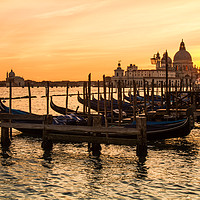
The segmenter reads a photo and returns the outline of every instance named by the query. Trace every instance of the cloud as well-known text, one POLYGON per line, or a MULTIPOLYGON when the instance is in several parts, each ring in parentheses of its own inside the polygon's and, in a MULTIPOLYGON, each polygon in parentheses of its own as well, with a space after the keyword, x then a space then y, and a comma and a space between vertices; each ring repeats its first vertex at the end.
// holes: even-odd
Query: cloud
POLYGON ((74 6, 69 8, 56 10, 51 12, 48 12, 36 15, 35 17, 38 18, 49 18, 58 17, 69 16, 81 13, 86 11, 87 12, 92 11, 90 10, 94 10, 103 6, 104 4, 105 6, 106 1, 96 2, 94 1, 95 2, 91 3, 92 2, 84 4, 74 6))
POLYGON ((36 16, 36 17, 41 18, 49 18, 61 16, 67 16, 72 15, 78 13, 79 13, 87 8, 87 5, 82 5, 78 6, 66 9, 53 11, 54 12, 49 12, 37 15, 36 16))

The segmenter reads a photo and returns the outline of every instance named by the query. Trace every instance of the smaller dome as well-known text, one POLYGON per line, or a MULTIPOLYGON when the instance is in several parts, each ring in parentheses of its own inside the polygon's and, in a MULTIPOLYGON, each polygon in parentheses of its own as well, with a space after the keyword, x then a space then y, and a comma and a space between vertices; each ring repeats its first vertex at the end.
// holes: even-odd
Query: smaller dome
MULTIPOLYGON (((163 55, 162 60, 161 58, 161 63, 166 63, 166 51, 163 55)), ((168 55, 167 62, 168 60, 168 64, 171 64, 172 62, 172 60, 168 55)))
POLYGON ((121 62, 120 64, 121 60, 120 62, 119 60, 117 69, 120 70, 121 70, 121 62))
POLYGON ((11 68, 11 72, 9 73, 9 77, 15 77, 15 74, 11 68))

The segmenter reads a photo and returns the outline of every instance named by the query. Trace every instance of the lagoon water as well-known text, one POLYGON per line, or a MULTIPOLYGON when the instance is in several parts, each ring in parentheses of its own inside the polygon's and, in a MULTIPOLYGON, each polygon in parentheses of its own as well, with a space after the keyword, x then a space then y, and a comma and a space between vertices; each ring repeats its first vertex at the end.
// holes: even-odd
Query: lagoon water
MULTIPOLYGON (((86 143, 80 144, 64 144, 58 143, 54 144, 52 154, 46 155, 41 147, 41 139, 24 136, 20 136, 19 132, 15 131, 11 147, 5 156, 0 149, 0 199, 163 199, 200 199, 200 129, 193 129, 188 137, 154 142, 148 144, 148 155, 145 160, 139 160, 136 156, 135 147, 112 145, 102 145, 102 153, 99 158, 95 157, 88 153, 86 143)), ((32 95, 36 95, 37 98, 32 99, 32 113, 42 114, 46 114, 46 99, 41 97, 46 94, 44 88, 31 88, 32 95)), ((13 100, 12 108, 28 111, 28 99, 13 100)), ((13 97, 24 96, 28 94, 27 88, 13 88, 13 97)), ((59 88, 50 88, 50 95, 59 94, 65 94, 66 88, 57 87, 59 88)), ((58 105, 65 106, 65 96, 55 96, 53 101, 58 105)), ((76 109, 78 103, 74 95, 69 98, 69 108, 76 109)), ((9 92, 9 88, 1 88, 0 93, 0 97, 8 97, 9 92)), ((81 91, 81 88, 70 88, 70 94, 76 94, 78 90, 81 91)), ((54 115, 59 115, 54 112, 50 108, 50 113, 54 115)), ((4 104, 8 105, 8 101, 4 104)))

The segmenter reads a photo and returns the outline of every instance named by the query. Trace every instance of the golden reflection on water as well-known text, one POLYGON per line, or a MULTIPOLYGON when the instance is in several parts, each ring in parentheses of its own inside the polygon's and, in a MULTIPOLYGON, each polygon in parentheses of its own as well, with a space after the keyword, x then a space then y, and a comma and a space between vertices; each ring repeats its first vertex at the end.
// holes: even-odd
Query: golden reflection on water
POLYGON ((11 145, 9 157, 0 156, 1 164, 0 176, 2 177, 0 184, 4 187, 0 190, 10 192, 16 197, 22 198, 21 194, 32 197, 60 198, 62 197, 81 198, 85 198, 89 197, 93 199, 100 197, 104 199, 129 198, 133 195, 138 198, 153 198, 163 197, 169 194, 169 197, 185 197, 190 190, 193 190, 193 194, 188 195, 195 198, 199 193, 197 186, 199 182, 199 154, 200 147, 186 139, 182 139, 170 140, 149 144, 148 155, 145 160, 139 160, 135 155, 135 148, 131 147, 112 145, 102 145, 102 155, 98 157, 93 156, 87 152, 87 144, 76 145, 55 143, 52 152, 44 152, 41 148, 41 139, 25 137, 16 137, 11 145), (177 194, 176 190, 180 191, 177 194))

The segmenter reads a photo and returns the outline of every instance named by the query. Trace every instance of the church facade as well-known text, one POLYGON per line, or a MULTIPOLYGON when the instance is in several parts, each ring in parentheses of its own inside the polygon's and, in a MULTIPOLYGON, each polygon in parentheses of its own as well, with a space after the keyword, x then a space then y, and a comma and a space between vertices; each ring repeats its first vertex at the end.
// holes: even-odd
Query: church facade
POLYGON ((17 87, 23 87, 25 86, 25 82, 23 78, 19 76, 15 76, 15 74, 11 68, 11 70, 9 74, 7 71, 6 82, 6 86, 8 87, 11 81, 11 85, 17 87))
POLYGON ((116 87, 119 80, 123 82, 125 87, 129 87, 133 84, 133 80, 135 81, 138 86, 143 86, 143 81, 144 79, 150 83, 154 78, 154 83, 158 85, 160 85, 162 81, 165 85, 166 79, 166 64, 167 62, 168 70, 168 79, 171 83, 173 85, 178 84, 176 85, 180 85, 181 81, 186 84, 186 83, 195 82, 198 77, 198 69, 194 66, 193 65, 192 58, 190 54, 186 49, 185 44, 182 39, 182 41, 180 44, 179 50, 174 56, 173 63, 171 58, 167 55, 166 54, 167 52, 164 53, 162 58, 161 58, 159 53, 155 54, 153 58, 151 58, 151 63, 155 65, 157 69, 153 70, 139 70, 137 66, 131 64, 127 67, 126 71, 121 68, 121 64, 119 62, 117 69, 114 70, 114 75, 115 76, 111 77, 111 82, 112 80, 114 86, 116 87), (167 61, 166 63, 166 59, 167 57, 167 61))

